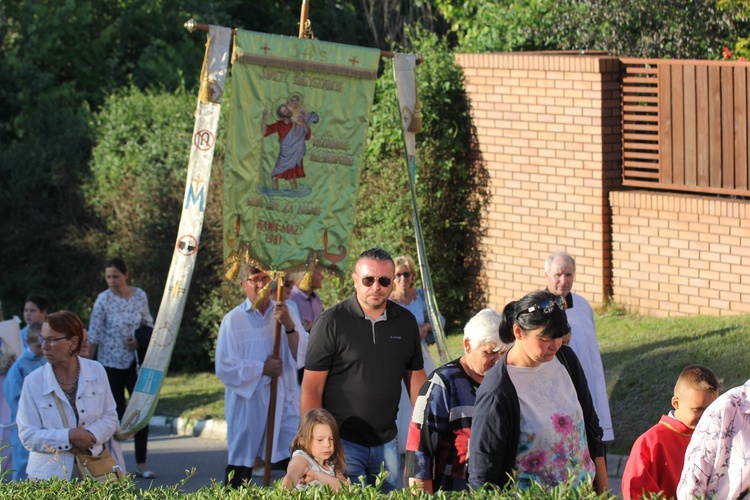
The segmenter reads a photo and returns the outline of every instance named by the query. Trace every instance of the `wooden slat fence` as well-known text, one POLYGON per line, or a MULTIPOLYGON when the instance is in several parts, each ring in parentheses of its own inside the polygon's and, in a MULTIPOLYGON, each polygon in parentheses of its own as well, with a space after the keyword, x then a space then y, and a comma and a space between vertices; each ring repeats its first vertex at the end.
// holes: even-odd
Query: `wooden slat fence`
POLYGON ((621 97, 623 185, 629 186, 742 196, 750 196, 750 186, 748 182, 750 161, 749 135, 750 101, 750 63, 740 62, 621 58, 623 68, 621 97))

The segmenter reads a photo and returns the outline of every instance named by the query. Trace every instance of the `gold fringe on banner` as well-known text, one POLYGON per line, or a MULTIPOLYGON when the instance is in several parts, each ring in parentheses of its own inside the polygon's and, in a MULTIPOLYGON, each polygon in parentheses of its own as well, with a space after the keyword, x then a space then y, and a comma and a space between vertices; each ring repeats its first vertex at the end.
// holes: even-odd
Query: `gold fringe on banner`
POLYGON ((305 274, 303 278, 298 286, 299 289, 307 293, 313 292, 312 285, 312 277, 314 272, 317 268, 319 261, 318 259, 309 260, 306 266, 305 274))
POLYGON ((234 252, 224 261, 225 270, 225 277, 230 281, 234 282, 240 279, 246 279, 246 276, 240 276, 240 272, 243 266, 248 265, 256 268, 268 274, 272 280, 259 291, 257 296, 252 306, 257 309, 265 300, 269 295, 272 285, 279 279, 283 280, 286 275, 285 271, 279 270, 272 270, 266 265, 251 256, 251 249, 248 243, 242 242, 234 252))

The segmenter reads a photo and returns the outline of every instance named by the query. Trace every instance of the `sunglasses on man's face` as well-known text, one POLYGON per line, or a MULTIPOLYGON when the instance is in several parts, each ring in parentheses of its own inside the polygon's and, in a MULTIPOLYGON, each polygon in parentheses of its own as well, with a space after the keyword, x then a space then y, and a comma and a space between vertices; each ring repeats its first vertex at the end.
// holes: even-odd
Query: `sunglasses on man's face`
POLYGON ((375 283, 376 278, 381 287, 386 288, 391 287, 392 279, 388 276, 381 276, 377 277, 371 276, 366 276, 361 278, 361 283, 366 287, 370 287, 375 283))
POLYGON ((556 305, 560 310, 565 311, 567 306, 566 302, 565 297, 561 296, 557 296, 554 300, 545 300, 528 308, 528 309, 523 310, 516 315, 517 320, 522 314, 529 313, 533 313, 539 311, 546 315, 551 314, 554 310, 556 305))

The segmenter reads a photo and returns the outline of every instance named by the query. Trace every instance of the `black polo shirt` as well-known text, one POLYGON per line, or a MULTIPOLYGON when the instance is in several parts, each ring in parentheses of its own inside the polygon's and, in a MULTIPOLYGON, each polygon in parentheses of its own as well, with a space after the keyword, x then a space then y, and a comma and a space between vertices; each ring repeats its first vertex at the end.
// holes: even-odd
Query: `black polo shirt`
POLYGON ((373 322, 363 313, 355 294, 323 312, 312 327, 307 348, 305 370, 329 372, 323 394, 322 406, 332 413, 340 428, 340 434, 343 439, 365 446, 378 446, 393 440, 397 433, 396 420, 404 371, 419 371, 424 367, 417 321, 408 310, 391 301, 387 302, 385 317, 373 322))

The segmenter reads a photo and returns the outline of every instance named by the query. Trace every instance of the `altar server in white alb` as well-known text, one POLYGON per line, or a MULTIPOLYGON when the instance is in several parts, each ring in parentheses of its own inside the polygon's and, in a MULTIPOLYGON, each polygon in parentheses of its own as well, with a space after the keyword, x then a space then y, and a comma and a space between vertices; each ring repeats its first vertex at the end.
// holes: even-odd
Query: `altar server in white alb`
POLYGON ((284 302, 275 302, 268 295, 254 307, 253 303, 260 297, 261 291, 270 281, 270 277, 262 270, 247 264, 240 269, 240 285, 248 298, 223 318, 218 336, 215 360, 216 374, 225 386, 225 410, 227 425, 228 457, 225 483, 236 488, 252 478, 252 470, 256 457, 265 457, 267 419, 270 400, 270 388, 272 377, 278 377, 276 408, 273 440, 272 463, 282 462, 290 457, 290 446, 296 433, 300 418, 299 402, 300 394, 297 379, 297 369, 303 366, 307 342, 307 334, 296 311, 290 310, 284 302), (276 322, 281 322, 282 330, 279 357, 273 357, 274 331, 276 322))
POLYGON ((567 303, 566 313, 571 330, 570 346, 578 357, 584 371, 597 415, 603 431, 603 441, 613 441, 614 437, 602 361, 597 339, 592 307, 584 297, 571 291, 575 277, 576 267, 575 260, 567 252, 559 251, 548 256, 545 262, 545 274, 548 290, 555 294, 565 296, 567 303))

